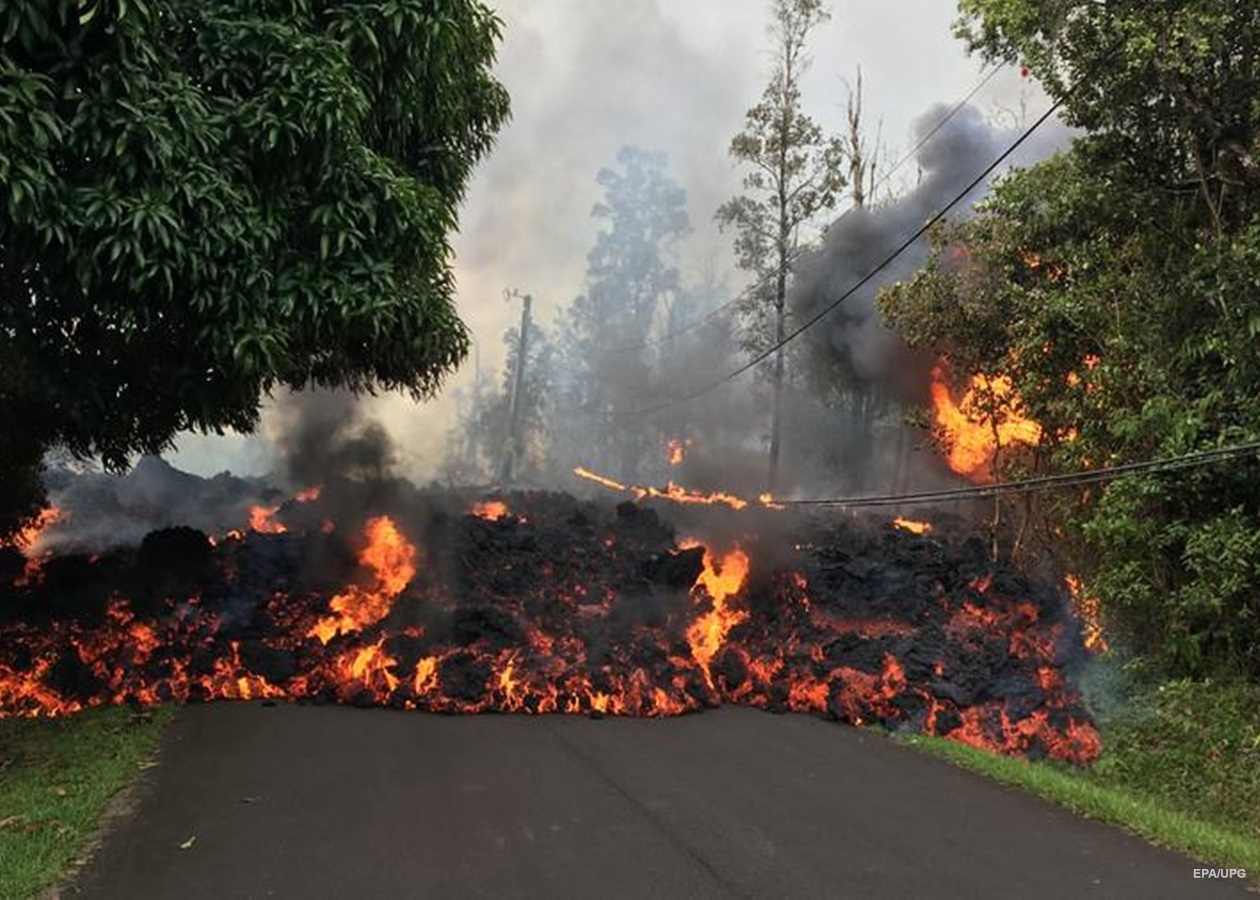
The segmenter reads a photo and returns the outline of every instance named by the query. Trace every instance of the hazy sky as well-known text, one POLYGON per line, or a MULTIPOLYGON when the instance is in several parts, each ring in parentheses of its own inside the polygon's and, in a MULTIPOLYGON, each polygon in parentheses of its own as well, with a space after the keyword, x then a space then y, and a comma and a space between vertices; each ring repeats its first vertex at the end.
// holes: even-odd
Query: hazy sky
MULTIPOLYGON (((502 358, 502 334, 520 312, 502 298, 508 286, 533 294, 543 322, 581 293, 586 256, 596 233, 590 210, 600 196, 593 178, 601 167, 614 165, 617 150, 626 144, 666 152, 672 175, 686 188, 693 231, 682 251, 684 278, 701 279, 707 266, 737 289, 742 283, 730 263, 729 242, 713 225, 714 209, 738 190, 740 175, 725 153, 747 110, 758 98, 769 70, 768 0, 501 0, 491 3, 506 23, 497 73, 512 96, 513 117, 472 182, 455 242, 459 311, 477 338, 483 368, 496 367, 502 358)), ((803 106, 827 131, 841 130, 847 85, 862 66, 871 130, 880 124, 889 155, 896 160, 910 148, 911 122, 936 103, 956 103, 980 81, 981 66, 950 33, 955 7, 945 0, 832 0, 833 19, 815 32, 808 47, 813 63, 804 87, 803 106)), ((433 475, 454 410, 453 391, 472 381, 472 356, 438 401, 418 405, 398 396, 367 401, 397 437, 409 474, 422 481, 433 475)), ((207 473, 226 469, 258 473, 269 468, 266 438, 189 436, 172 460, 184 468, 207 473)), ((1007 119, 1026 102, 1030 116, 1040 114, 1046 102, 1034 84, 1004 71, 973 101, 984 112, 1007 119)))

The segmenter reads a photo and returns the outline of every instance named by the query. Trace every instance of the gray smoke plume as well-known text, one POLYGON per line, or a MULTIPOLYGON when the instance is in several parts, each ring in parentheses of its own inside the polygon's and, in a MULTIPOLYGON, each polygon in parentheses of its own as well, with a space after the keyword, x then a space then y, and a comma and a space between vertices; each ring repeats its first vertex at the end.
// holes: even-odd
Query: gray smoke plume
MULTIPOLYGON (((966 107, 953 116, 921 149, 917 158, 922 180, 911 192, 886 205, 849 211, 827 230, 821 247, 800 261, 789 305, 794 323, 810 319, 867 276, 1013 144, 1020 132, 993 129, 975 108, 966 107)), ((806 335, 811 351, 825 365, 836 368, 856 381, 897 386, 899 396, 907 396, 904 388, 927 384, 921 367, 915 367, 913 384, 903 384, 908 354, 899 336, 884 324, 875 304, 880 288, 911 276, 924 264, 929 249, 926 239, 918 240, 806 335)), ((1042 159, 1066 145, 1070 136, 1064 127, 1048 123, 1003 164, 1001 171, 1042 159)), ((918 143, 950 113, 942 106, 927 111, 914 126, 918 143)), ((949 215, 954 221, 969 214, 991 185, 982 182, 949 215)))
POLYGON ((369 483, 389 481, 395 476, 396 452, 389 434, 379 422, 366 415, 360 399, 345 391, 313 389, 282 397, 277 413, 277 442, 279 476, 292 487, 298 489, 323 484, 333 478, 369 483))

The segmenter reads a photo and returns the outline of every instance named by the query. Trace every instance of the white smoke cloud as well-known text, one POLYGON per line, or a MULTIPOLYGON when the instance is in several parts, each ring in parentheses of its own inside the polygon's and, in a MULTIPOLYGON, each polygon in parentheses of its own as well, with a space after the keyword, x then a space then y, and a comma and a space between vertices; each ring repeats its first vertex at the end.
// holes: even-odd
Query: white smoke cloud
MULTIPOLYGON (((506 23, 497 72, 513 98, 513 118, 472 181, 455 244, 459 310, 475 336, 483 369, 502 366, 502 333, 516 321, 520 307, 504 302, 503 289, 514 286, 535 296, 538 318, 547 323, 582 290, 586 256, 597 228, 589 213, 600 195, 594 177, 627 144, 666 152, 672 175, 686 188, 693 232, 679 249, 684 277, 697 280, 710 270, 737 288, 744 281, 733 265, 729 236, 720 236, 712 220, 715 207, 739 191, 740 174, 730 163, 726 148, 762 89, 769 65, 768 0, 617 0, 501 0, 492 3, 506 23)), ((862 65, 872 130, 882 120, 882 134, 894 155, 912 145, 912 123, 922 111, 937 102, 953 103, 976 84, 980 67, 951 36, 952 5, 934 0, 845 0, 833 4, 833 20, 816 32, 809 48, 814 63, 804 86, 805 109, 831 132, 843 126, 845 84, 862 65)), ((419 405, 402 396, 367 398, 365 412, 380 419, 394 438, 403 471, 420 482, 434 476, 456 408, 455 391, 472 384, 472 357, 438 400, 419 405)), ((275 413, 267 413, 259 436, 184 437, 171 460, 185 468, 207 474, 225 469, 257 474, 275 463, 270 436, 279 426, 275 413)), ((975 101, 981 110, 1039 111, 1045 102, 1033 85, 1012 73, 994 80, 975 101)), ((908 166, 905 184, 913 184, 914 168, 908 166)))

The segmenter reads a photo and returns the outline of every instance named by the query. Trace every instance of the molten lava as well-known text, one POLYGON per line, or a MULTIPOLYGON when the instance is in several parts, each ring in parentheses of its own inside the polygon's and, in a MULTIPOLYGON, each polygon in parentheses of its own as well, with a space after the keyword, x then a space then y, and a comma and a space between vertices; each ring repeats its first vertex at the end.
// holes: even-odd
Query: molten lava
MULTIPOLYGON (((697 579, 693 592, 703 592, 708 601, 709 610, 695 620, 687 631, 687 639, 694 658, 701 666, 711 685, 710 663, 725 642, 731 629, 748 618, 746 611, 731 608, 728 601, 740 591, 750 568, 749 556, 738 547, 725 555, 718 562, 706 547, 703 560, 704 568, 697 579)), ((696 542, 684 542, 681 547, 687 549, 701 546, 696 542)))
POLYGON ((354 585, 346 592, 333 597, 329 605, 335 615, 321 619, 307 632, 326 645, 336 636, 360 631, 381 621, 390 611, 392 602, 407 586, 416 574, 416 548, 403 537, 392 520, 386 516, 369 520, 366 526, 367 544, 359 556, 360 564, 374 572, 374 584, 366 588, 354 585))
POLYGON ((496 500, 481 500, 472 505, 470 512, 473 516, 491 521, 496 521, 512 515, 506 503, 496 500))
POLYGON ((691 541, 678 544, 653 510, 625 504, 606 512, 553 494, 512 500, 513 514, 503 517, 452 516, 435 507, 423 528, 426 578, 417 579, 419 551, 398 520, 380 515, 367 521, 355 568, 340 530, 238 535, 213 546, 190 528, 153 533, 142 552, 118 551, 100 561, 51 558, 40 583, 0 585, 0 716, 57 716, 104 704, 263 698, 324 701, 456 713, 505 712, 666 716, 731 703, 778 711, 808 711, 849 722, 925 732, 1007 753, 1087 762, 1099 753, 1098 738, 1067 673, 1080 633, 1058 589, 1036 590, 1012 572, 980 569, 969 549, 942 539, 931 541, 930 574, 924 578, 925 541, 872 523, 837 523, 835 532, 815 532, 786 569, 748 544, 725 552, 691 541))
POLYGON ((281 534, 287 532, 287 527, 274 518, 281 508, 277 505, 273 506, 255 505, 250 508, 250 519, 249 526, 250 530, 260 533, 273 534, 281 534))
MULTIPOLYGON (((725 506, 738 511, 745 509, 750 505, 749 501, 732 494, 720 491, 705 493, 687 490, 671 481, 663 488, 648 486, 627 485, 583 467, 577 467, 573 471, 576 476, 609 489, 630 494, 637 500, 658 499, 684 505, 725 506)), ((762 493, 756 502, 764 508, 780 510, 785 507, 775 501, 771 494, 762 493)))
POLYGON ((944 367, 933 368, 931 391, 934 421, 940 435, 947 462, 951 470, 978 483, 988 483, 993 480, 992 463, 1000 450, 1016 444, 1035 446, 1041 441, 1041 428, 1039 424, 1023 416, 1019 398, 1010 379, 1005 376, 989 376, 978 374, 972 377, 970 388, 957 404, 946 381, 944 367))
POLYGON ((7 543, 29 556, 37 556, 41 551, 41 542, 46 532, 53 526, 66 520, 67 516, 62 510, 55 506, 51 506, 42 510, 34 522, 19 531, 7 543))

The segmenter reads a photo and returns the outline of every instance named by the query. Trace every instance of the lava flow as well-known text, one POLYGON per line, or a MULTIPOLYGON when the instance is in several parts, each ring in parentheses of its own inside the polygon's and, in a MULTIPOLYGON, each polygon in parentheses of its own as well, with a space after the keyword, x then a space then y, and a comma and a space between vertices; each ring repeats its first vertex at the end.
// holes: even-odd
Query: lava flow
POLYGON ((627 502, 613 511, 556 494, 513 494, 510 512, 461 500, 443 505, 417 494, 411 506, 325 531, 317 526, 330 510, 281 508, 274 516, 284 530, 241 532, 212 544, 203 533, 185 527, 152 532, 139 547, 94 558, 63 556, 40 561, 40 578, 23 580, 20 556, 0 569, 0 716, 49 716, 107 704, 273 698, 465 713, 495 711, 663 716, 732 703, 779 711, 810 711, 844 721, 935 734, 1005 753, 1087 762, 1099 753, 1098 737, 1072 683, 1072 665, 1084 656, 1080 626, 1061 587, 1038 588, 1010 570, 992 568, 978 542, 950 542, 874 522, 848 522, 771 552, 762 538, 727 546, 679 539, 654 511, 627 502))

